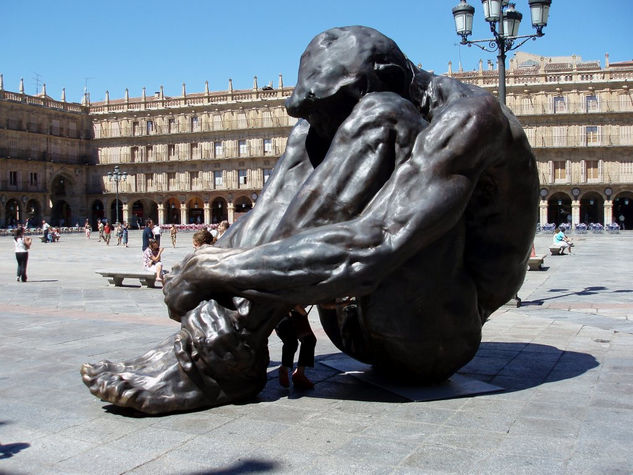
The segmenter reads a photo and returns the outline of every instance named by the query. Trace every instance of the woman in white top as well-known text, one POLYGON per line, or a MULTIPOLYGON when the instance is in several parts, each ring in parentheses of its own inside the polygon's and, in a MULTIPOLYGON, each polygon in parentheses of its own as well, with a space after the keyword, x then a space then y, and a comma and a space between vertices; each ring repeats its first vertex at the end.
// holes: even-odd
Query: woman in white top
POLYGON ((28 259, 28 251, 31 245, 32 241, 30 237, 24 235, 24 229, 20 225, 15 231, 14 239, 15 243, 15 252, 18 265, 17 270, 17 281, 27 282, 27 278, 26 271, 28 259))

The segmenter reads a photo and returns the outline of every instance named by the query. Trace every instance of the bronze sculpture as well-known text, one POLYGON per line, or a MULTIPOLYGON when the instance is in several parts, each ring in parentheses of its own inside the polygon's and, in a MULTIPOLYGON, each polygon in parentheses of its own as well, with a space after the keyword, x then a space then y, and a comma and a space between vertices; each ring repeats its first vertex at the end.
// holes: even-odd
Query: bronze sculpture
POLYGON ((447 378, 474 356, 481 339, 481 326, 492 312, 516 294, 524 278, 536 223, 538 182, 535 161, 526 138, 516 118, 490 94, 478 88, 415 68, 393 41, 371 28, 357 26, 331 29, 313 38, 301 58, 297 84, 286 104, 289 115, 301 118, 291 132, 285 149, 253 210, 232 225, 215 246, 199 249, 172 270, 163 289, 171 317, 182 323, 180 332, 138 359, 121 363, 103 362, 82 367, 83 380, 93 394, 114 404, 154 414, 216 405, 253 397, 265 386, 268 357, 267 339, 280 318, 295 304, 318 304, 323 329, 342 351, 393 375, 414 382, 436 382, 447 378))

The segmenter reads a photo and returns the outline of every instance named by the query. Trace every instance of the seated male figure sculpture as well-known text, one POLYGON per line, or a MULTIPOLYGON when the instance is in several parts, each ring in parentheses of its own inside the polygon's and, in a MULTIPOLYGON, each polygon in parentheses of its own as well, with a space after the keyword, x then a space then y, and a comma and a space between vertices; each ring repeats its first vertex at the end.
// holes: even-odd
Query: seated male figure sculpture
POLYGON ((385 372, 412 382, 438 382, 447 378, 473 357, 481 341, 481 327, 490 314, 516 294, 525 275, 536 223, 538 181, 534 157, 517 119, 487 91, 415 68, 391 39, 370 28, 358 26, 329 29, 312 39, 301 59, 297 84, 286 105, 289 114, 300 119, 290 133, 285 153, 281 156, 254 209, 234 223, 214 247, 204 247, 191 254, 167 276, 164 291, 171 318, 181 322, 181 331, 138 359, 121 363, 103 362, 82 367, 83 380, 94 395, 113 403, 152 414, 192 409, 252 398, 266 385, 268 358, 267 340, 275 325, 295 304, 317 304, 324 331, 342 351, 385 372))

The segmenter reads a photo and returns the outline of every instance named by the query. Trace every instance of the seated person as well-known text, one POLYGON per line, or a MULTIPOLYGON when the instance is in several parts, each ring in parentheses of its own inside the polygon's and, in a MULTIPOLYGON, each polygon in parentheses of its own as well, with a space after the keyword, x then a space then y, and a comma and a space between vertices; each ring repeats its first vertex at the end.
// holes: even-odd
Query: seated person
POLYGON ((161 261, 161 256, 164 248, 159 248, 158 242, 154 239, 150 239, 148 248, 143 252, 143 261, 145 269, 156 273, 156 281, 163 283, 163 265, 161 261))
POLYGON ((571 239, 566 236, 564 232, 561 228, 557 227, 555 230, 555 234, 553 238, 553 244, 560 247, 560 255, 564 254, 565 249, 567 249, 569 254, 571 254, 571 248, 573 245, 571 239))
POLYGON ((213 236, 207 229, 203 229, 198 231, 194 234, 192 238, 193 244, 194 249, 197 249, 204 245, 212 245, 215 241, 213 236))

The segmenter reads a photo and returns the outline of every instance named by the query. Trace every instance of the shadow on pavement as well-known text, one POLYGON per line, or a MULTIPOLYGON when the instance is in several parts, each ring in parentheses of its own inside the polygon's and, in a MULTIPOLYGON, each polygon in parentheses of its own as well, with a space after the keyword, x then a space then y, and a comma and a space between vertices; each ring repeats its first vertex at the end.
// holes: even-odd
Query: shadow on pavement
POLYGON ((205 471, 192 472, 188 475, 216 475, 249 473, 268 472, 273 472, 279 470, 281 467, 280 462, 273 460, 244 459, 222 468, 205 471))

